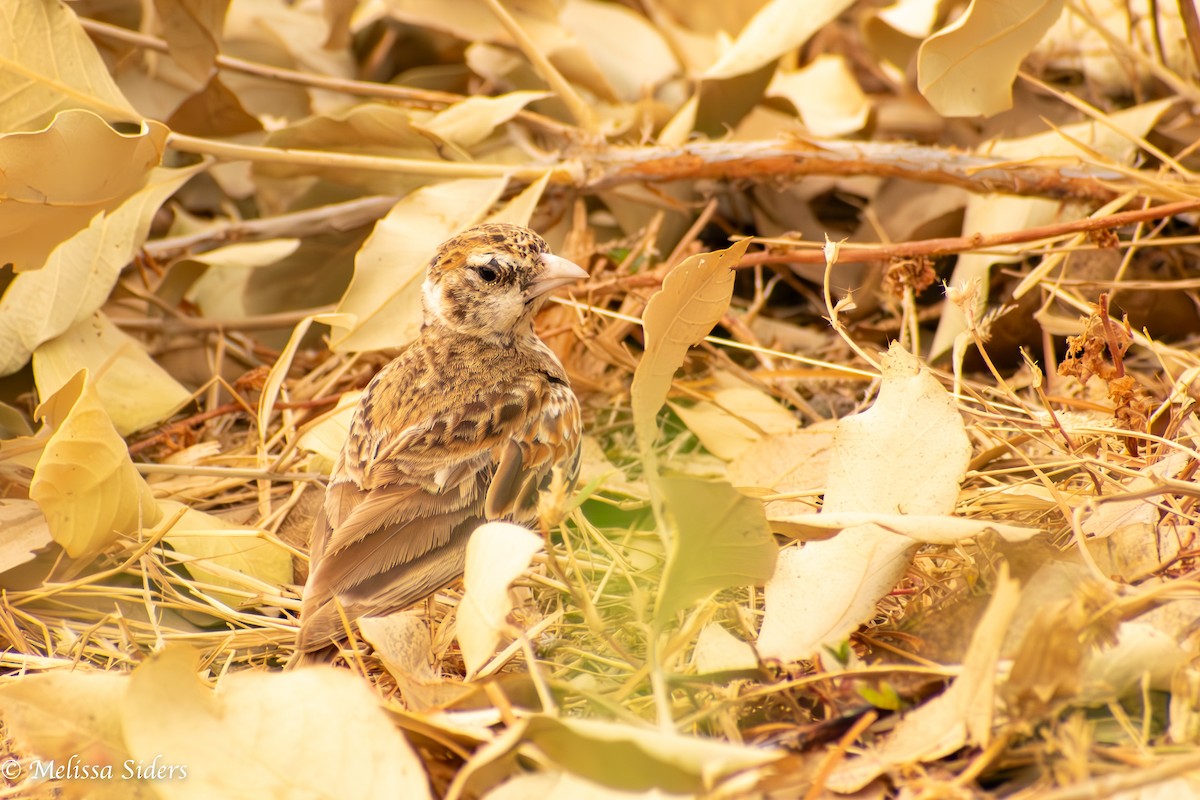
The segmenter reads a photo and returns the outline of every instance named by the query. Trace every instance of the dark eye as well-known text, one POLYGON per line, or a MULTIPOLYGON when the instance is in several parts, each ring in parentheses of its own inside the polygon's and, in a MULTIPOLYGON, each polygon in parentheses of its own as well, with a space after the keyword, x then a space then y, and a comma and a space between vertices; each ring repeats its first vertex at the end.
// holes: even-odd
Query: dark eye
POLYGON ((500 278, 499 273, 496 269, 489 265, 485 265, 476 268, 478 275, 487 283, 494 283, 500 278))

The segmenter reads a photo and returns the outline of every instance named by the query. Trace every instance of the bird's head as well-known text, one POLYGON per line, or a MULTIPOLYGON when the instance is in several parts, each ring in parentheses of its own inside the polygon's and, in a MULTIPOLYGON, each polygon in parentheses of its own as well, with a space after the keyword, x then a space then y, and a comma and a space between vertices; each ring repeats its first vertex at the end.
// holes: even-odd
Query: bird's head
POLYGON ((471 228, 444 242, 430 263, 423 289, 425 325, 443 325, 463 334, 505 339, 531 328, 533 316, 543 303, 548 292, 588 276, 584 270, 570 261, 552 254, 546 242, 532 230, 512 224, 492 223, 471 228))

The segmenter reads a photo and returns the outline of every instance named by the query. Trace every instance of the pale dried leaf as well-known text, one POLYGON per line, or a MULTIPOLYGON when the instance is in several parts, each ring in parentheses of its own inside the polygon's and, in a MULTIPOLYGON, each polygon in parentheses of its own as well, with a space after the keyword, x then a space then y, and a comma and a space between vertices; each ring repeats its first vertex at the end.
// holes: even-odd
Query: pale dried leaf
POLYGON ((186 169, 155 169, 143 187, 110 212, 96 215, 86 227, 54 249, 42 269, 17 275, 0 298, 0 375, 10 374, 24 366, 37 346, 61 334, 81 320, 89 318, 106 300, 119 274, 145 240, 154 214, 166 199, 199 170, 199 166, 186 169))
POLYGON ((166 419, 185 405, 191 398, 191 394, 154 361, 139 342, 121 331, 103 313, 98 313, 77 323, 61 335, 41 345, 33 353, 33 370, 39 397, 48 397, 62 387, 81 369, 88 369, 97 397, 119 433, 124 436, 166 419))
POLYGON ((561 12, 561 24, 577 38, 622 101, 631 103, 653 93, 659 86, 680 70, 670 47, 658 29, 648 23, 645 17, 622 5, 594 0, 567 0, 561 12))
POLYGON ((616 722, 576 718, 557 718, 540 715, 530 718, 524 736, 553 763, 582 778, 613 788, 636 792, 658 789, 670 793, 695 793, 706 791, 721 777, 774 762, 782 756, 781 751, 765 746, 751 747, 616 722))
POLYGON ((431 666, 431 657, 434 651, 427 621, 417 611, 395 613, 382 617, 362 617, 357 622, 364 639, 372 645, 374 653, 394 679, 407 707, 416 712, 448 705, 473 690, 462 683, 443 680, 435 674, 431 666))
POLYGON ((44 420, 53 431, 34 472, 29 494, 46 516, 52 537, 74 558, 99 552, 121 534, 132 533, 155 524, 162 517, 150 490, 133 465, 124 441, 117 432, 89 383, 87 370, 81 370, 57 392, 38 407, 34 417, 44 420))
POLYGON ((462 148, 470 148, 490 136, 497 128, 510 120, 530 102, 551 96, 549 92, 519 91, 496 96, 481 96, 471 97, 458 102, 437 113, 432 119, 416 126, 462 148))
POLYGON ((0 163, 5 164, 0 176, 0 251, 16 272, 42 268, 54 248, 84 228, 97 213, 110 212, 142 187, 154 168, 160 163, 169 130, 159 123, 144 121, 137 133, 120 133, 91 111, 75 109, 59 112, 44 131, 0 135, 0 163))
POLYGON ((697 638, 692 655, 692 663, 696 671, 701 674, 737 670, 756 669, 758 665, 758 659, 752 646, 736 637, 718 623, 712 621, 703 628, 697 638))
POLYGON ((968 744, 984 747, 989 743, 996 703, 997 665, 1008 624, 1016 609, 1021 594, 1019 581, 1009 578, 1005 567, 998 575, 993 597, 973 634, 962 663, 962 671, 946 692, 906 714, 882 743, 862 756, 850 759, 840 764, 829 778, 828 786, 840 794, 857 791, 886 771, 918 762, 935 760, 956 751, 968 744))
POLYGON ((457 634, 469 678, 484 666, 509 628, 508 617, 514 606, 509 591, 510 585, 528 569, 533 557, 543 546, 542 538, 522 527, 508 522, 489 522, 475 529, 467 544, 464 574, 464 594, 458 606, 457 619, 457 634))
POLYGON ((249 283, 257 269, 274 264, 296 252, 302 242, 298 239, 273 239, 259 242, 250 242, 234 244, 191 256, 187 259, 210 267, 190 287, 185 296, 201 310, 203 316, 209 319, 238 320, 249 315, 246 305, 246 294, 249 283))
MULTIPOLYGON (((165 517, 173 518, 182 510, 182 515, 164 539, 182 557, 181 561, 193 578, 203 583, 240 592, 266 591, 291 582, 293 573, 291 553, 262 531, 230 524, 220 518, 169 500, 160 500, 158 505, 165 517)), ((245 596, 212 590, 213 597, 233 607, 247 605, 245 596)))
POLYGON ((804 3, 797 3, 792 0, 772 0, 757 12, 741 31, 732 45, 702 76, 707 79, 725 79, 752 72, 804 44, 811 36, 830 22, 852 4, 852 0, 814 0, 804 3))
POLYGON ((1025 541, 1042 532, 1042 529, 985 520, 940 515, 906 514, 890 514, 879 512, 826 512, 822 513, 775 517, 779 521, 788 523, 795 532, 789 535, 820 535, 827 532, 872 523, 887 531, 911 538, 915 542, 930 544, 951 544, 970 538, 994 532, 1007 541, 1025 541))
POLYGON ((163 37, 173 58, 187 73, 200 82, 206 82, 215 68, 215 60, 220 48, 219 41, 226 11, 230 0, 154 0, 154 4, 163 37))
POLYGON ((130 755, 124 741, 120 710, 129 682, 127 677, 116 673, 62 670, 38 675, 28 675, 0 686, 0 700, 9 734, 41 762, 65 766, 75 757, 75 764, 96 765, 101 771, 101 777, 63 781, 60 786, 65 798, 153 800, 159 797, 149 782, 127 778, 123 768, 130 755), (103 777, 103 765, 110 765, 111 777, 103 777))
POLYGON ((701 400, 689 406, 673 403, 668 404, 708 450, 722 459, 731 460, 741 454, 746 448, 768 436, 788 433, 799 429, 799 423, 794 414, 768 395, 750 386, 742 385, 723 388, 713 393, 711 400, 701 400))
POLYGON ((341 394, 335 408, 325 414, 309 427, 303 430, 297 441, 297 446, 324 457, 331 465, 337 458, 348 437, 349 429, 354 412, 362 395, 362 391, 351 391, 341 394))
POLYGON ((821 54, 800 70, 778 70, 767 89, 767 96, 783 97, 793 104, 809 132, 816 136, 834 138, 859 131, 866 125, 870 112, 870 103, 842 55, 821 54))
POLYGON ((1059 16, 1063 6, 1063 0, 973 0, 966 12, 952 23, 925 40, 918 54, 918 88, 942 116, 990 116, 1012 107, 1012 85, 1021 63, 1059 16))
MULTIPOLYGON (((971 445, 952 397, 916 358, 894 343, 882 360, 883 376, 879 396, 870 409, 840 421, 834 439, 823 512, 873 512, 891 514, 946 515, 952 513, 971 454, 971 445)), ((803 549, 782 552, 776 571, 766 587, 766 608, 758 648, 761 655, 786 660, 808 657, 823 645, 834 646, 872 615, 876 604, 905 572, 915 541, 870 523, 848 528, 831 540, 806 543, 803 549)))
POLYGON ((0 528, 3 532, 0 542, 0 575, 35 559, 39 553, 53 543, 45 517, 36 503, 30 500, 7 499, 0 501, 0 528))
POLYGON ((110 121, 136 121, 141 117, 129 104, 112 79, 106 65, 70 7, 58 0, 21 0, 10 5, 6 13, 0 16, 0 97, 6 98, 0 107, 0 131, 32 131, 43 127, 60 111, 71 108, 88 108, 110 121))
POLYGON ((522 773, 483 795, 483 800, 527 800, 534 797, 543 800, 684 800, 695 796, 691 794, 673 794, 654 788, 639 792, 633 792, 611 788, 562 771, 541 771, 532 773, 522 773))
POLYGON ((215 693, 197 680, 198 654, 178 646, 153 655, 132 674, 120 713, 130 754, 147 761, 157 756, 162 764, 187 765, 187 780, 159 781, 154 784, 163 800, 197 800, 281 797, 430 798, 428 782, 415 752, 379 706, 377 696, 362 680, 346 672, 322 666, 288 672, 245 671, 226 676, 215 693))
POLYGON ((749 245, 749 239, 745 239, 724 250, 692 256, 674 267, 664 280, 662 287, 649 301, 643 314, 646 349, 634 375, 631 391, 634 423, 639 445, 643 452, 649 452, 657 436, 656 416, 666 399, 675 373, 683 363, 688 350, 703 339, 720 320, 728 307, 733 289, 735 267, 749 245))

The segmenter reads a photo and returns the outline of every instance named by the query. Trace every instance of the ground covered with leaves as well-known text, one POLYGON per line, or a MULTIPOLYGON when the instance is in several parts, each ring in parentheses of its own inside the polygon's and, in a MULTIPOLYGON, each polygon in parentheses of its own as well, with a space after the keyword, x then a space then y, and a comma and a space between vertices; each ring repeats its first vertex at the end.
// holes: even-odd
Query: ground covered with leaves
POLYGON ((886 1, 502 0, 20 0, 0 13, 0 662, 0 797, 226 798, 1009 797, 1180 797, 1200 795, 1200 583, 1197 579, 1197 252, 1200 24, 1193 5, 1129 0, 886 1), (546 493, 535 530, 493 523, 473 537, 465 579, 404 614, 359 620, 336 666, 289 671, 313 514, 361 388, 419 329, 423 267, 441 240, 482 220, 529 224, 591 275, 544 310, 537 328, 563 361, 586 412, 580 481, 546 493))

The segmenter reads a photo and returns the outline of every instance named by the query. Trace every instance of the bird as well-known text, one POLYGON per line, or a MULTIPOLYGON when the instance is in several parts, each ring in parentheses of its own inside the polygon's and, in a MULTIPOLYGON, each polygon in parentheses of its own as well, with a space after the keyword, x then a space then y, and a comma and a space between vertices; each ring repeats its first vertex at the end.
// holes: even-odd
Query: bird
POLYGON ((331 473, 322 507, 316 512, 310 544, 310 571, 303 591, 294 665, 331 660, 346 635, 339 607, 348 619, 394 613, 422 600, 463 575, 466 542, 477 526, 496 519, 528 524, 537 518, 537 499, 557 468, 569 482, 577 475, 582 413, 562 363, 534 331, 534 317, 552 291, 588 276, 584 268, 551 252, 543 237, 523 226, 493 222, 470 228, 444 242, 429 262, 422 288, 423 325, 415 341, 370 380, 352 416, 347 437, 331 473))

